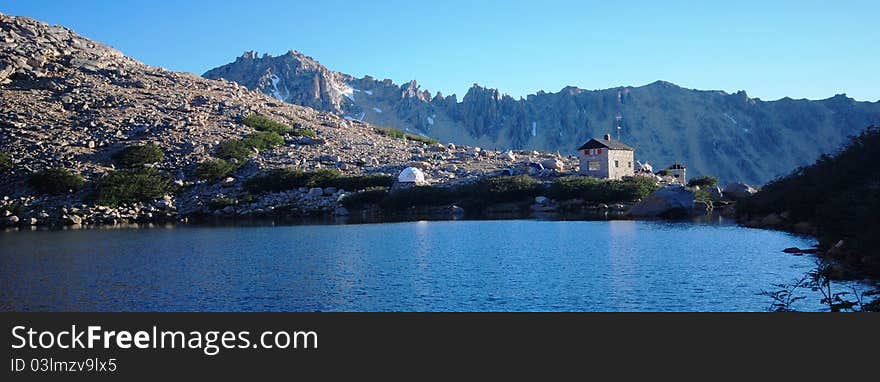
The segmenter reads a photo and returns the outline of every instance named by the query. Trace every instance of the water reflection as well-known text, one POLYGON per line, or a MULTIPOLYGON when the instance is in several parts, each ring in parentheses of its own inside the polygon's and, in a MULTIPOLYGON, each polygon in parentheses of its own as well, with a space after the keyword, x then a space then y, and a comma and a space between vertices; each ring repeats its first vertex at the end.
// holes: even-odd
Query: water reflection
MULTIPOLYGON (((798 257, 777 252, 784 247, 810 247, 811 241, 784 233, 743 228, 730 225, 633 221, 566 221, 511 220, 507 221, 425 221, 402 223, 333 225, 184 227, 143 229, 25 231, 0 233, 0 307, 4 310, 137 311, 301 311, 326 310, 383 311, 520 311, 568 310, 581 311, 721 311, 764 310, 769 301, 758 293, 767 286, 797 277, 813 265, 809 256, 798 257)), ((819 309, 816 303, 802 309, 819 309)))

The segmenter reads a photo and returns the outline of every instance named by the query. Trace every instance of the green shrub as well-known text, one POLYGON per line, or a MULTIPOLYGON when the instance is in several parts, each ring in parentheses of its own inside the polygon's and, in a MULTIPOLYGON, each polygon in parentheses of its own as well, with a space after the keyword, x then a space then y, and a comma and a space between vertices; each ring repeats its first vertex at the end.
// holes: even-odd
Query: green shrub
POLYGON ((387 187, 392 185, 394 180, 393 176, 384 174, 344 175, 337 170, 331 169, 323 169, 312 172, 306 172, 290 168, 274 169, 266 174, 253 177, 245 181, 244 187, 247 191, 256 193, 284 191, 300 187, 333 187, 352 191, 374 187, 387 187))
POLYGON ((8 211, 12 215, 20 216, 25 210, 24 203, 17 201, 0 207, 0 211, 8 211))
POLYGON ((277 192, 306 186, 308 179, 304 171, 288 168, 280 168, 272 170, 265 174, 252 177, 248 179, 244 182, 244 189, 252 193, 277 192))
POLYGON ((544 189, 543 184, 530 176, 524 175, 518 175, 516 176, 501 176, 481 179, 481 180, 461 191, 468 191, 469 196, 483 200, 487 202, 506 202, 517 201, 537 196, 543 193, 544 189))
POLYGON ((427 186, 417 186, 415 187, 398 190, 381 201, 379 205, 383 208, 391 210, 400 210, 415 206, 433 206, 450 204, 456 202, 460 195, 457 189, 447 187, 427 186))
POLYGON ((235 159, 241 162, 245 161, 253 152, 253 147, 243 139, 231 139, 233 140, 222 141, 216 150, 216 154, 219 158, 227 160, 235 159))
POLYGON ((316 132, 313 130, 306 128, 297 128, 291 131, 291 135, 297 136, 304 137, 316 138, 317 136, 316 132))
POLYGON ((718 183, 718 179, 716 177, 708 176, 701 176, 703 177, 692 178, 687 184, 688 187, 693 187, 697 186, 701 188, 707 188, 716 187, 718 183))
POLYGON ((258 131, 240 139, 233 139, 222 142, 218 147, 215 154, 222 159, 230 160, 235 159, 242 162, 246 160, 254 153, 254 149, 263 150, 278 146, 284 143, 284 139, 277 133, 270 131, 258 131))
POLYGON ((12 168, 12 162, 11 158, 8 154, 4 152, 0 152, 0 172, 4 172, 12 168))
POLYGON ((343 175, 332 179, 328 179, 324 185, 319 187, 335 187, 341 189, 352 191, 370 188, 373 187, 390 187, 394 182, 394 176, 387 174, 364 174, 362 175, 343 175))
POLYGON ((54 194, 64 193, 71 190, 75 191, 81 189, 85 185, 85 181, 83 177, 66 169, 60 168, 52 168, 39 171, 31 175, 29 179, 29 184, 36 189, 39 193, 54 194))
POLYGON ((305 173, 306 179, 306 183, 301 186, 307 187, 335 187, 338 179, 342 177, 342 173, 335 169, 320 169, 312 172, 305 173))
POLYGON ((139 202, 149 202, 160 198, 165 195, 173 192, 173 181, 171 177, 153 168, 145 168, 116 171, 110 172, 97 182, 95 196, 96 203, 101 205, 116 206, 121 204, 139 202))
POLYGON ((284 144, 284 137, 273 131, 260 131, 251 134, 243 139, 246 144, 253 148, 264 150, 284 144))
POLYGON ((707 203, 712 204, 712 200, 711 195, 707 189, 703 188, 700 189, 695 191, 694 192, 694 200, 697 201, 705 202, 707 203))
POLYGON ((558 200, 581 199, 588 202, 601 203, 634 201, 650 194, 657 189, 656 183, 651 179, 644 177, 634 177, 629 180, 604 180, 588 177, 575 177, 558 178, 552 183, 547 192, 547 196, 558 200))
POLYGON ((880 180, 880 168, 873 166, 880 148, 880 127, 870 126, 859 135, 851 137, 848 145, 835 155, 823 155, 813 164, 796 169, 790 174, 772 181, 750 197, 737 201, 736 212, 743 218, 759 218, 771 213, 787 213, 789 222, 811 222, 816 228, 820 242, 825 246, 831 246, 844 238, 846 251, 850 252, 860 259, 861 263, 849 264, 880 275, 880 212, 880 180))
POLYGON ((273 132, 280 135, 287 133, 291 130, 287 125, 275 121, 267 117, 255 114, 253 114, 244 118, 242 121, 245 125, 253 128, 259 131, 264 131, 273 132))
POLYGON ((361 206, 367 204, 378 204, 387 197, 389 193, 387 188, 383 187, 371 187, 363 191, 351 194, 346 194, 344 198, 341 200, 341 204, 346 207, 352 207, 361 206))
POLYGON ((235 200, 227 197, 219 197, 209 200, 208 206, 210 209, 215 210, 222 209, 229 206, 233 206, 237 204, 235 200))
POLYGON ((233 162, 221 159, 215 159, 197 164, 194 175, 199 179, 211 181, 222 179, 229 176, 238 170, 241 166, 242 162, 234 163, 233 162))
POLYGON ((151 143, 144 145, 128 146, 113 155, 112 158, 117 165, 128 168, 135 167, 140 167, 146 164, 155 163, 164 160, 164 152, 156 145, 151 143))

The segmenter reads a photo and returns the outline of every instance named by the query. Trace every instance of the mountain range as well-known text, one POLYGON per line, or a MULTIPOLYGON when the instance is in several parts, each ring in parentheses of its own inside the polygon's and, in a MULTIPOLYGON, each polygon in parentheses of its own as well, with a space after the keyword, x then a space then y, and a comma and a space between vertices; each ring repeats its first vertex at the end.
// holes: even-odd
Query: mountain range
POLYGON ((433 94, 414 81, 399 85, 388 79, 380 80, 367 76, 359 78, 329 69, 313 58, 293 50, 280 56, 247 52, 233 62, 208 71, 203 76, 210 79, 226 79, 287 102, 334 113, 349 119, 397 128, 449 142, 480 146, 492 149, 530 149, 556 151, 564 155, 571 154, 587 139, 608 133, 636 148, 635 159, 650 162, 657 170, 676 162, 687 164, 691 175, 715 175, 725 182, 742 181, 759 185, 811 162, 824 153, 833 153, 851 136, 880 121, 880 102, 860 102, 841 94, 821 100, 783 98, 772 102, 750 97, 743 91, 733 93, 688 89, 662 80, 638 87, 628 86, 590 91, 569 85, 555 93, 542 91, 517 99, 493 89, 474 84, 460 100, 454 95, 433 94))

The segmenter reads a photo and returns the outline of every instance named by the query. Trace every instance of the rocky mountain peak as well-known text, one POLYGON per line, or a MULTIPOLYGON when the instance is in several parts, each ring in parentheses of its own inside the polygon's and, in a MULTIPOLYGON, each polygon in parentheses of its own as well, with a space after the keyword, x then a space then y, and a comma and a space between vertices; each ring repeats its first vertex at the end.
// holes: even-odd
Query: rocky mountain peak
POLYGON ((377 81, 369 75, 359 79, 326 69, 315 61, 313 70, 287 70, 240 65, 236 71, 249 74, 218 76, 213 70, 205 75, 211 78, 225 78, 290 102, 333 112, 350 118, 427 134, 442 140, 510 149, 540 149, 571 153, 586 140, 616 129, 618 116, 622 118, 620 133, 622 140, 637 148, 636 158, 658 164, 685 162, 691 174, 719 176, 724 181, 763 183, 796 167, 810 162, 822 152, 833 151, 846 137, 880 120, 880 103, 858 102, 841 97, 814 101, 785 99, 769 102, 750 97, 743 91, 732 94, 683 88, 671 82, 660 80, 641 86, 626 86, 596 90, 567 86, 557 92, 538 91, 518 101, 496 89, 473 84, 459 101, 455 95, 432 94, 413 81, 398 86, 388 79, 377 81), (753 143, 785 141, 787 145, 753 143), (263 76, 263 81, 251 81, 249 76, 263 76))

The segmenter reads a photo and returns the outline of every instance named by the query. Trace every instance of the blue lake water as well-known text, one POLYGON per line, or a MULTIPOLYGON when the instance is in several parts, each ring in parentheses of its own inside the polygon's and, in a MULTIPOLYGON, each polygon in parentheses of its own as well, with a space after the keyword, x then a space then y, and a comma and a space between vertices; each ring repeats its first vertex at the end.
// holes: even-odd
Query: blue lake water
MULTIPOLYGON (((763 311, 771 301, 758 293, 801 276, 815 264, 811 257, 780 253, 785 247, 810 247, 814 241, 785 233, 719 224, 701 224, 688 222, 498 220, 494 221, 429 221, 375 224, 232 227, 196 227, 0 232, 0 310, 36 311, 763 311)), ((796 307, 802 310, 819 309, 818 296, 810 296, 796 307)))

